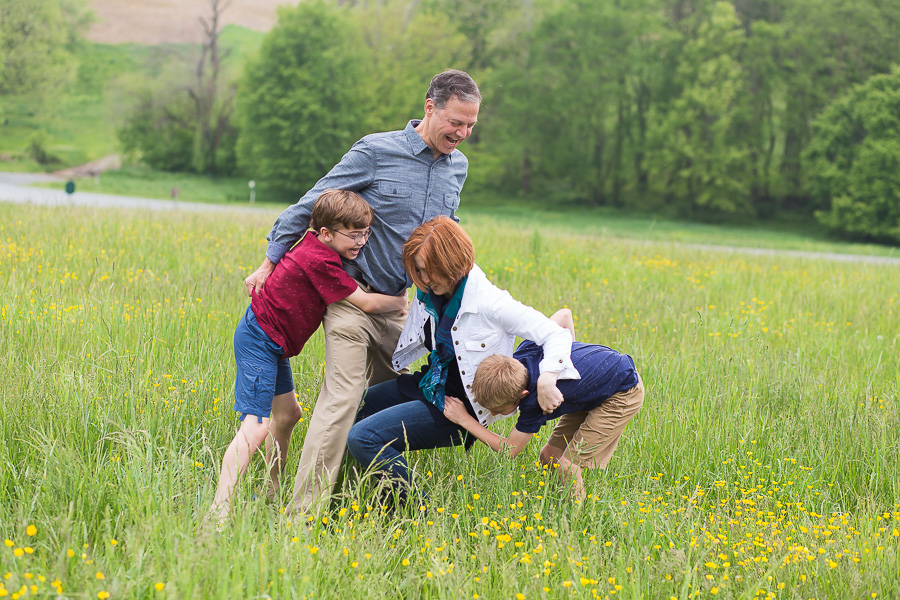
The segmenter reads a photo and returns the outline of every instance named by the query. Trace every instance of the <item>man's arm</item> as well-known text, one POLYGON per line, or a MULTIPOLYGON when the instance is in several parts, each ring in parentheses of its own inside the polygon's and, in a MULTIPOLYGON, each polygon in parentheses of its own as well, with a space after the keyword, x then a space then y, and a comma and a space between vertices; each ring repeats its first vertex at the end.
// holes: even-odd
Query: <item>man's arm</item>
POLYGON ((509 437, 505 438, 489 430, 483 426, 467 412, 462 402, 457 398, 445 396, 444 414, 451 421, 465 429, 496 452, 502 452, 508 450, 510 458, 518 455, 532 438, 533 434, 523 433, 514 428, 509 437))
POLYGON ((395 296, 391 296, 382 294, 366 292, 359 288, 351 294, 345 299, 355 306, 367 313, 378 314, 390 312, 406 310, 408 303, 407 295, 395 296))
POLYGON ((345 189, 357 192, 369 186, 374 179, 375 169, 374 156, 365 140, 359 140, 344 156, 338 164, 294 204, 285 209, 276 220, 267 237, 269 243, 265 258, 259 268, 244 280, 246 294, 252 295, 253 290, 259 291, 282 257, 299 240, 309 227, 310 217, 314 203, 325 189, 345 189))
POLYGON ((266 257, 260 267, 244 280, 245 289, 248 296, 252 296, 254 291, 258 293, 262 289, 265 282, 274 270, 276 264, 266 257))

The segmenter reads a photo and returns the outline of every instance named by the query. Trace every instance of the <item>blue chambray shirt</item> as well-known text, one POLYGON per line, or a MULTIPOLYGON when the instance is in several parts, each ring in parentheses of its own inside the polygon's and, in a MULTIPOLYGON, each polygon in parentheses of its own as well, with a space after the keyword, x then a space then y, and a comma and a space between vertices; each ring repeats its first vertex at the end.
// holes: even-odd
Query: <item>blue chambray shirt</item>
POLYGON ((341 161, 295 204, 286 209, 278 218, 267 237, 269 243, 266 256, 276 264, 308 228, 313 203, 325 189, 345 189, 357 192, 373 207, 375 214, 371 236, 357 259, 353 261, 362 271, 366 280, 376 292, 397 296, 412 284, 402 264, 402 246, 415 227, 437 216, 444 215, 458 221, 455 215, 467 173, 468 160, 458 149, 434 159, 434 152, 414 129, 422 121, 413 119, 403 130, 372 134, 361 139, 345 154, 341 161))

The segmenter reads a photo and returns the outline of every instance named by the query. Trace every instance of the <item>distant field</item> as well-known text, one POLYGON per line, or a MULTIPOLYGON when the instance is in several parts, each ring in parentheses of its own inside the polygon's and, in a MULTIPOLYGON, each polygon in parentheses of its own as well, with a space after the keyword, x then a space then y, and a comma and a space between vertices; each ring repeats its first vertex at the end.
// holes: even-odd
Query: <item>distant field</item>
MULTIPOLYGON (((97 18, 88 35, 89 40, 109 44, 132 43, 150 45, 169 43, 198 43, 202 41, 203 32, 199 22, 200 17, 208 19, 211 13, 209 0, 92 0, 91 4, 97 18)), ((222 24, 231 24, 259 31, 269 31, 277 19, 277 7, 283 5, 296 5, 300 0, 232 0, 220 3, 228 6, 222 13, 222 24)))

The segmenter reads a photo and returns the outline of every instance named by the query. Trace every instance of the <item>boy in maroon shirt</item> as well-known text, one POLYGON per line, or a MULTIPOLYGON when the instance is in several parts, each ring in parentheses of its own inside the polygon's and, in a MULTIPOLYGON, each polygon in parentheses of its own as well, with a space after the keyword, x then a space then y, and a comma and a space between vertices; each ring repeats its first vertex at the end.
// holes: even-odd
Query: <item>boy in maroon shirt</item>
POLYGON ((229 513, 231 495, 238 477, 247 468, 251 456, 265 442, 267 463, 270 467, 270 496, 277 492, 287 453, 292 431, 302 414, 294 390, 289 358, 297 355, 322 322, 327 305, 345 299, 368 314, 405 310, 408 300, 404 294, 397 297, 365 292, 343 269, 341 259, 354 260, 368 239, 374 213, 369 204, 353 191, 328 189, 321 194, 314 205, 310 220, 311 233, 307 233, 281 260, 263 287, 255 295, 235 331, 234 346, 237 369, 234 410, 240 413, 241 426, 224 454, 218 487, 209 513, 220 523, 229 513))

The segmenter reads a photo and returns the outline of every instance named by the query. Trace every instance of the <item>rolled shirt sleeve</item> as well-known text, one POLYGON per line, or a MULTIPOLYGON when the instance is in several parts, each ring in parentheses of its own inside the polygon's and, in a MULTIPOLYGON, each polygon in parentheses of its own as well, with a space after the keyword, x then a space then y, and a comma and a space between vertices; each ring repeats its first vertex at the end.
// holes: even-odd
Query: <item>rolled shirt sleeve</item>
POLYGON ((266 257, 276 264, 309 228, 311 213, 315 201, 325 189, 343 189, 357 192, 371 185, 375 171, 375 159, 374 154, 365 138, 356 143, 330 171, 311 189, 294 204, 284 210, 276 220, 267 237, 268 243, 266 257))
POLYGON ((493 316, 504 330, 521 338, 533 341, 543 348, 544 357, 539 366, 540 372, 557 372, 560 379, 580 379, 580 375, 571 360, 572 337, 569 331, 555 323, 539 311, 516 300, 505 290, 491 305, 493 316))

